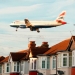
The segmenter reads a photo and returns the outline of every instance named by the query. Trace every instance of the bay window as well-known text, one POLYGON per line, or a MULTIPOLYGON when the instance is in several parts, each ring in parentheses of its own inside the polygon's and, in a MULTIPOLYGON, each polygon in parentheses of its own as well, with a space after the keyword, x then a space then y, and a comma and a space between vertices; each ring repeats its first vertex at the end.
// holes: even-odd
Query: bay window
POLYGON ((50 56, 38 56, 38 61, 37 65, 38 63, 38 68, 41 69, 50 69, 50 56))
POLYGON ((47 57, 41 57, 42 59, 41 58, 42 62, 41 60, 42 64, 42 69, 49 69, 50 67, 50 57, 46 56, 47 57))
POLYGON ((71 67, 72 65, 72 52, 67 52, 69 53, 64 52, 66 53, 62 53, 58 54, 57 59, 57 64, 58 68, 63 67, 71 67))

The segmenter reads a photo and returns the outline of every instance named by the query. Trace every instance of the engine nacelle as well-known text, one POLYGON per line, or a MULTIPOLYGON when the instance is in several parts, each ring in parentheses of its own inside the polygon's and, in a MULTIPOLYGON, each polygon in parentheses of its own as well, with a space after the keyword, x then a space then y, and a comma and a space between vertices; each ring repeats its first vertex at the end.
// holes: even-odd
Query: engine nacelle
POLYGON ((36 31, 36 28, 30 27, 31 32, 32 31, 36 31))

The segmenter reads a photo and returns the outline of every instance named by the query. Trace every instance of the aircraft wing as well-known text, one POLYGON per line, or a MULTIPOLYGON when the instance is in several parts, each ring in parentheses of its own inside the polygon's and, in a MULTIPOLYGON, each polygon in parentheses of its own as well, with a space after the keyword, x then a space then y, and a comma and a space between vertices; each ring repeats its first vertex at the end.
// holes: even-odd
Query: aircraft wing
POLYGON ((24 19, 24 23, 25 22, 27 28, 29 28, 31 25, 32 27, 32 25, 28 19, 24 19))

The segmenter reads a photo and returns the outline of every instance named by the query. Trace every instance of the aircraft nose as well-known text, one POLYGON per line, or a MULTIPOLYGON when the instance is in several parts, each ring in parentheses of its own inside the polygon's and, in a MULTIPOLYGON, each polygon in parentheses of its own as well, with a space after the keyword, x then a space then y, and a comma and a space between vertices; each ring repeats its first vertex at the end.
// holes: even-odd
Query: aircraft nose
POLYGON ((10 25, 11 27, 13 26, 11 25, 10 25))
POLYGON ((66 22, 62 22, 63 25, 68 23, 66 22))

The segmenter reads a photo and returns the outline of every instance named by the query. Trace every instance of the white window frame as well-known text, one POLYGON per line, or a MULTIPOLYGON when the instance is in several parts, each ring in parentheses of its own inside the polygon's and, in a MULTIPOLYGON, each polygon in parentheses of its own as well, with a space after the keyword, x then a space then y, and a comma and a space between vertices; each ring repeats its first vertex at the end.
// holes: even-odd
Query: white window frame
POLYGON ((44 60, 42 60, 42 69, 46 69, 46 63, 45 65, 46 61, 44 60))
POLYGON ((57 57, 57 67, 60 68, 61 68, 61 54, 58 54, 57 57))
POLYGON ((75 66, 75 50, 73 50, 72 53, 72 66, 75 66))
POLYGON ((56 60, 56 56, 52 56, 52 64, 52 69, 56 69, 56 60), (55 67, 53 67, 54 66, 55 64, 55 67))
POLYGON ((69 53, 62 53, 62 67, 63 67, 69 67, 69 53), (63 64, 63 58, 67 58, 67 65, 65 66, 63 64), (68 56, 63 56, 65 54, 68 56))
POLYGON ((19 65, 17 64, 20 62, 14 62, 14 72, 19 72, 20 71, 20 63, 19 65), (16 70, 18 70, 17 67, 17 66, 19 66, 19 70, 19 71, 16 70))
POLYGON ((32 70, 36 70, 37 68, 37 63, 36 58, 32 58, 30 59, 31 61, 31 68, 32 70))
POLYGON ((5 73, 8 73, 10 72, 10 63, 5 63, 5 73), (9 68, 9 71, 7 72, 7 68, 9 68))
POLYGON ((47 64, 46 66, 47 62, 47 57, 43 56, 42 58, 41 56, 41 69, 45 69, 47 68, 47 64), (42 61, 45 61, 45 67, 43 68, 42 65, 42 61))

